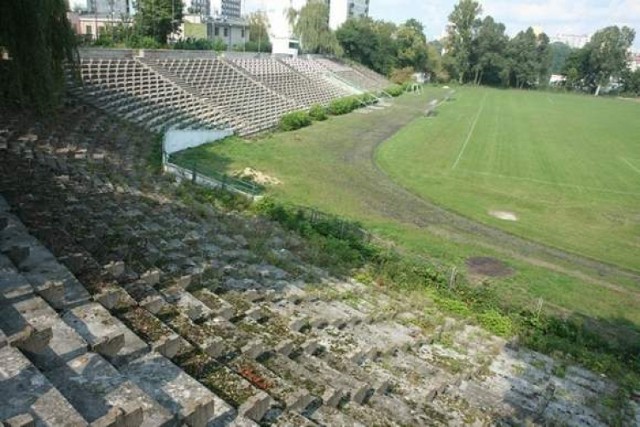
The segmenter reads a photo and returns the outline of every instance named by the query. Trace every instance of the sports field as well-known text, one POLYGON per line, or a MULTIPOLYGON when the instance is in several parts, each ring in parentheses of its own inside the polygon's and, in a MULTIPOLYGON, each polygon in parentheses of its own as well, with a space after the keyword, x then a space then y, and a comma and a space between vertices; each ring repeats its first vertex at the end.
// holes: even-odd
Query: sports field
POLYGON ((381 146, 375 160, 392 179, 420 196, 474 219, 544 243, 640 271, 640 104, 627 101, 549 93, 480 89, 466 89, 458 92, 455 102, 442 105, 436 119, 417 119, 381 146))
POLYGON ((625 318, 640 326, 640 103, 572 95, 466 88, 457 89, 454 100, 440 105, 436 118, 424 118, 423 111, 429 99, 442 98, 444 90, 430 87, 421 95, 402 95, 391 108, 331 118, 298 131, 272 134, 254 141, 232 139, 186 151, 177 156, 176 161, 189 168, 196 164, 198 170, 231 172, 250 167, 282 181, 268 189, 271 196, 283 202, 304 205, 357 220, 383 238, 394 241, 405 250, 465 269, 465 259, 475 256, 492 256, 505 262, 516 272, 512 276, 492 279, 506 299, 529 304, 542 297, 548 306, 608 318, 625 318), (494 218, 489 212, 513 213, 516 222, 494 218))

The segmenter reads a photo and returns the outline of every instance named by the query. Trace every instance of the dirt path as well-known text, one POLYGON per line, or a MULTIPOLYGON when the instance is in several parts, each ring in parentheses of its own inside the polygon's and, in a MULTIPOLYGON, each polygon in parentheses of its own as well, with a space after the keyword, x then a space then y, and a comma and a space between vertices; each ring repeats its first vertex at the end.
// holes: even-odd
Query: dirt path
POLYGON ((358 184, 362 186, 363 201, 369 209, 384 217, 423 228, 428 228, 430 232, 463 243, 471 243, 494 250, 507 256, 578 278, 586 282, 627 294, 640 301, 640 292, 616 284, 621 277, 640 285, 640 273, 561 250, 522 238, 496 228, 478 222, 443 208, 418 196, 395 182, 379 168, 375 161, 375 153, 377 148, 403 127, 422 114, 422 109, 404 105, 395 105, 390 109, 401 110, 403 114, 388 114, 392 111, 373 112, 370 116, 375 116, 374 120, 363 120, 362 126, 358 130, 358 138, 345 141, 341 158, 346 166, 353 167, 361 174, 358 184))

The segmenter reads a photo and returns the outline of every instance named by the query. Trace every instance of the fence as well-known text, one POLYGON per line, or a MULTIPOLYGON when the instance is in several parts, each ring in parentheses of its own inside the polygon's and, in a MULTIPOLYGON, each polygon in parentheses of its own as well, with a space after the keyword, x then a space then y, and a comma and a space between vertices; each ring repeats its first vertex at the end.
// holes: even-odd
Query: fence
POLYGON ((206 186, 212 188, 221 188, 239 194, 246 196, 254 200, 260 198, 265 189, 263 186, 257 184, 232 177, 225 174, 213 171, 205 175, 198 173, 194 164, 191 170, 171 162, 171 154, 189 148, 195 147, 231 136, 234 132, 228 130, 210 130, 206 131, 192 130, 171 130, 166 133, 163 140, 162 149, 162 155, 163 171, 176 176, 182 180, 188 180, 194 183, 206 186))

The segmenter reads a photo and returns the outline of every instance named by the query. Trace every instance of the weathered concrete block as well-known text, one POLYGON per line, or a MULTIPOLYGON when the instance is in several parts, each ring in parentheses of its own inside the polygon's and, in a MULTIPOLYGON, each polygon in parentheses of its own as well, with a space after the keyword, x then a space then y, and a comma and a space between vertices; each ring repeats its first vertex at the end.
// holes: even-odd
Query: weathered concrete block
POLYGON ((265 352, 267 350, 265 346, 262 342, 258 340, 254 340, 246 344, 241 350, 242 354, 252 359, 255 359, 265 352))
POLYGON ((92 425, 109 426, 149 426, 166 425, 172 422, 174 416, 131 381, 124 376, 103 358, 95 353, 88 353, 70 361, 65 365, 47 373, 49 379, 67 399, 92 425))
POLYGON ((259 392, 250 398, 241 405, 238 409, 238 415, 249 418, 257 422, 259 422, 269 409, 271 403, 271 399, 269 395, 264 392, 259 392))
POLYGON ((137 359, 122 367, 121 372, 135 383, 170 412, 174 414, 179 414, 180 418, 189 425, 194 427, 205 426, 210 419, 215 416, 214 405, 214 395, 202 385, 181 370, 167 359, 156 353, 150 353, 137 359))
POLYGON ((36 425, 34 418, 31 414, 26 413, 24 414, 17 415, 9 419, 4 421, 4 425, 7 427, 35 427, 36 425))
POLYGON ((48 345, 53 333, 50 325, 40 321, 33 322, 32 312, 41 299, 35 297, 23 300, 10 304, 6 304, 0 305, 0 328, 4 333, 8 342, 26 351, 34 353, 42 352, 48 345))
POLYGON ((117 278, 121 277, 125 272, 125 263, 122 261, 113 261, 103 267, 106 272, 107 272, 114 277, 117 278))
POLYGON ((27 413, 32 415, 39 420, 39 425, 48 426, 59 426, 63 425, 86 426, 87 422, 83 418, 37 369, 16 349, 10 346, 6 346, 0 349, 0 361, 2 361, 2 369, 0 369, 0 396, 2 396, 2 404, 0 404, 0 420, 7 420, 27 413))
POLYGON ((116 365, 120 365, 148 352, 148 346, 102 306, 95 302, 74 308, 63 315, 64 321, 81 335, 93 350, 103 355, 116 365))
POLYGON ((21 314, 23 319, 30 324, 35 326, 40 329, 50 329, 52 333, 49 341, 45 347, 36 352, 32 352, 29 356, 34 363, 41 369, 51 369, 62 365, 74 358, 87 352, 87 344, 82 337, 66 324, 50 306, 43 299, 36 297, 31 299, 19 302, 14 305, 15 309, 21 314))
POLYGON ((161 271, 157 269, 153 269, 155 270, 150 270, 142 274, 140 278, 143 282, 150 286, 156 286, 160 281, 161 275, 161 271))
POLYGON ((293 350, 294 349, 294 345, 293 341, 289 340, 285 340, 276 345, 275 350, 277 352, 285 356, 289 356, 293 350))

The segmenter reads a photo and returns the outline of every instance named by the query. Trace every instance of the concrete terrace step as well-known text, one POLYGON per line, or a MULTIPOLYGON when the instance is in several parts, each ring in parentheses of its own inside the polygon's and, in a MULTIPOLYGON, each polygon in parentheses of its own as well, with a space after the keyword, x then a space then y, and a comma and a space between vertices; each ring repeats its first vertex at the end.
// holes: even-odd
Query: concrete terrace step
POLYGON ((120 370, 124 375, 135 383, 155 400, 173 414, 178 414, 180 420, 193 427, 204 426, 211 422, 227 419, 231 416, 231 408, 197 381, 188 375, 166 358, 157 353, 152 352, 125 365, 120 370))
POLYGON ((12 418, 21 416, 25 421, 22 425, 49 426, 71 425, 78 426, 87 426, 87 422, 46 378, 16 349, 10 346, 0 347, 0 360, 2 364, 0 371, 0 396, 4 396, 0 405, 0 421, 8 422, 12 418))
POLYGON ((94 353, 88 353, 69 361, 65 365, 44 373, 47 377, 88 422, 104 425, 168 426, 177 424, 172 414, 151 398, 136 385, 120 374, 117 370, 98 354, 94 353))

